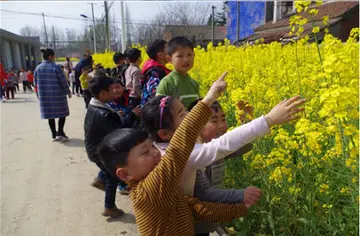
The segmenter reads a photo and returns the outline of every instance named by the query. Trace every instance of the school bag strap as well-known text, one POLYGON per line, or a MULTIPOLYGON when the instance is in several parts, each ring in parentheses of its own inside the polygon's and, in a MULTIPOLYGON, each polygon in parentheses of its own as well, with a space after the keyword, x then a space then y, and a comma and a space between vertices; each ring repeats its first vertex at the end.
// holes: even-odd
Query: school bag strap
POLYGON ((148 81, 151 73, 156 72, 160 80, 166 76, 167 75, 165 70, 163 68, 155 66, 150 68, 144 72, 141 82, 141 88, 143 89, 148 81))

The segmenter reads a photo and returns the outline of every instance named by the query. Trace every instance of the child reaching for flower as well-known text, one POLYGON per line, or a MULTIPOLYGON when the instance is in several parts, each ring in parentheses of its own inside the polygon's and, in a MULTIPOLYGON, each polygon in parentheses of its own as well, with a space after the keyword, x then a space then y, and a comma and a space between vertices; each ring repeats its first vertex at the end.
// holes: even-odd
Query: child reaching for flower
MULTIPOLYGON (((190 196, 199 197, 200 200, 206 201, 228 203, 244 202, 250 206, 256 203, 260 196, 260 191, 254 187, 250 187, 244 190, 225 190, 212 188, 209 183, 204 183, 204 179, 196 179, 196 170, 201 169, 220 161, 237 151, 244 152, 252 148, 246 145, 257 138, 269 133, 271 125, 281 124, 296 118, 294 115, 304 109, 295 107, 306 101, 297 97, 288 100, 286 103, 283 102, 276 106, 265 116, 260 117, 249 123, 236 128, 228 133, 225 133, 227 129, 225 118, 221 114, 220 105, 216 101, 212 106, 213 115, 200 134, 199 140, 205 144, 197 144, 191 154, 183 173, 180 185, 182 192, 190 196), (213 128, 215 120, 218 124, 213 128), (195 180, 202 183, 195 184, 195 180), (214 140, 216 136, 221 136, 214 140)), ((164 154, 173 135, 177 128, 184 118, 186 114, 185 108, 178 99, 164 96, 158 96, 151 100, 143 107, 142 114, 144 125, 158 146, 164 154)), ((218 175, 211 177, 211 184, 217 186, 221 185, 223 178, 218 175)))
POLYGON ((146 132, 135 129, 123 129, 114 131, 104 138, 98 150, 103 164, 113 175, 129 183, 130 194, 136 217, 137 224, 141 235, 194 235, 194 217, 207 220, 226 222, 247 214, 247 210, 244 204, 225 204, 202 202, 197 199, 185 196, 181 191, 179 187, 181 176, 199 133, 212 114, 210 106, 226 88, 225 73, 219 80, 215 82, 203 100, 188 114, 175 133, 163 158, 160 151, 153 145, 146 132))

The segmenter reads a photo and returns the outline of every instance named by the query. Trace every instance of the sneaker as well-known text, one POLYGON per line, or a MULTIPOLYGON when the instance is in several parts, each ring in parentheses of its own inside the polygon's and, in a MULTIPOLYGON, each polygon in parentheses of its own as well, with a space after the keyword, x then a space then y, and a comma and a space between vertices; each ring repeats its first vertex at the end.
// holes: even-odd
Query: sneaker
POLYGON ((106 217, 117 218, 125 214, 120 208, 119 210, 116 206, 113 208, 105 208, 102 214, 102 215, 106 217))
POLYGON ((98 178, 95 178, 91 184, 91 186, 103 191, 105 191, 105 181, 102 180, 98 178))
POLYGON ((119 191, 121 195, 129 195, 129 191, 127 189, 123 189, 119 191))
POLYGON ((129 192, 127 184, 126 186, 121 186, 119 183, 118 188, 118 192, 122 195, 129 195, 129 192))
POLYGON ((60 136, 56 134, 52 134, 52 138, 53 142, 60 141, 60 136))
POLYGON ((59 142, 60 141, 61 142, 65 142, 69 140, 69 139, 63 131, 62 133, 58 133, 58 135, 60 138, 59 142))
POLYGON ((79 97, 80 97, 80 94, 77 93, 76 96, 79 97))

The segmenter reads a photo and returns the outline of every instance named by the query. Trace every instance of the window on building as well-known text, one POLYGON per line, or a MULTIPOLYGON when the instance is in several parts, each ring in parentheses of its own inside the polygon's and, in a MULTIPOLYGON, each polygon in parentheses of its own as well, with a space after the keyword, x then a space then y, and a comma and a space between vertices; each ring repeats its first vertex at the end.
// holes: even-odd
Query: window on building
POLYGON ((294 5, 293 1, 283 1, 285 2, 281 2, 282 7, 280 8, 282 9, 281 16, 285 16, 289 14, 292 14, 293 12, 293 3, 294 5))

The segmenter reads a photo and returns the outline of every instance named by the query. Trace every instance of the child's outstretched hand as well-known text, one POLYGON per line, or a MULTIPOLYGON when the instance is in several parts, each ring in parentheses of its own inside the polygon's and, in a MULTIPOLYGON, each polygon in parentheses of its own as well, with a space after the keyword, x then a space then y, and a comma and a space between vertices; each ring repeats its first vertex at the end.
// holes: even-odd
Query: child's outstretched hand
POLYGON ((214 82, 209 90, 207 94, 202 101, 204 103, 210 107, 224 91, 226 91, 227 84, 225 80, 226 75, 227 77, 228 72, 224 72, 219 78, 219 79, 214 82))
POLYGON ((295 115, 298 114, 298 113, 304 111, 304 108, 299 108, 297 107, 307 101, 305 100, 307 99, 300 99, 299 95, 289 99, 286 99, 275 106, 265 117, 269 127, 276 125, 282 124, 299 118, 301 117, 295 115))
POLYGON ((262 193, 260 189, 256 187, 252 186, 248 187, 244 190, 244 203, 247 208, 248 208, 254 205, 258 202, 261 197, 262 193))

